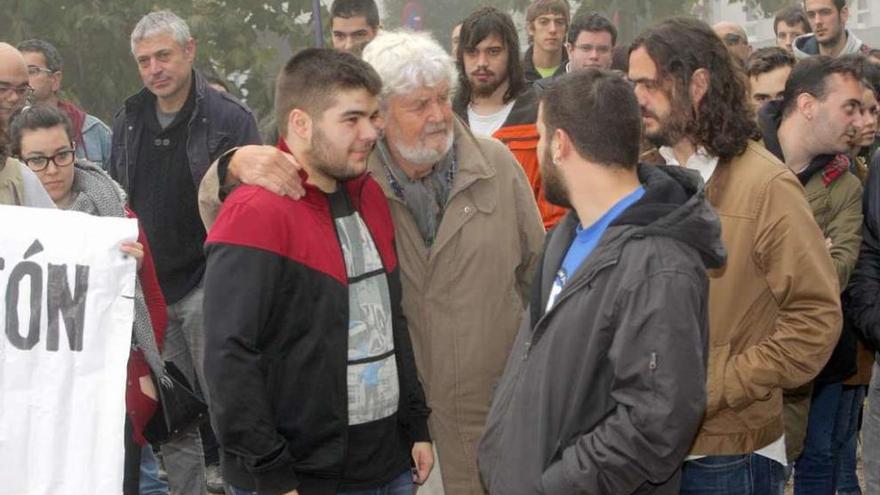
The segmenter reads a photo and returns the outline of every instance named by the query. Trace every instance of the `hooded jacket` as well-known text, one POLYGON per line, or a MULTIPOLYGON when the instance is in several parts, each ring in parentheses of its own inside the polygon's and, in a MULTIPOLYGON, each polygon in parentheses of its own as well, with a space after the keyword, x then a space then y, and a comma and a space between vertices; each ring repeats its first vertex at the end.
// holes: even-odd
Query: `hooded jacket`
MULTIPOLYGON (((537 145, 539 138, 536 125, 538 105, 537 90, 531 87, 516 98, 513 108, 504 123, 492 136, 505 144, 522 167, 527 177, 536 201, 545 229, 550 229, 559 222, 567 211, 567 209, 548 202, 545 197, 537 154, 537 145)), ((468 124, 468 103, 457 98, 453 107, 454 111, 464 122, 468 124)))
MULTIPOLYGON (((795 39, 792 45, 793 53, 798 60, 804 59, 819 54, 819 46, 814 33, 809 33, 800 36, 795 39)), ((865 44, 851 31, 847 29, 845 32, 847 39, 845 46, 839 55, 855 54, 860 53, 866 56, 871 48, 865 44)))
POLYGON ((553 307, 545 312, 554 277, 574 237, 579 218, 572 210, 549 236, 533 287, 531 301, 495 395, 478 456, 483 481, 493 495, 679 493, 679 469, 698 429, 706 406, 706 374, 708 331, 708 268, 722 268, 726 258, 718 216, 706 200, 698 174, 683 168, 640 166, 639 178, 647 192, 609 226, 596 247, 566 284, 553 307))
MULTIPOLYGON (((859 179, 849 171, 850 159, 843 155, 826 154, 814 157, 808 166, 796 175, 803 186, 815 220, 825 238, 830 238, 833 244, 830 253, 841 289, 846 288, 857 261, 861 239, 861 231, 863 218, 861 208, 862 189, 859 179)), ((845 320, 841 336, 830 359, 815 380, 819 383, 840 382, 856 372, 856 346, 857 336, 845 320)), ((784 158, 778 135, 782 111, 780 102, 769 102, 758 115, 766 148, 784 162, 784 158)))

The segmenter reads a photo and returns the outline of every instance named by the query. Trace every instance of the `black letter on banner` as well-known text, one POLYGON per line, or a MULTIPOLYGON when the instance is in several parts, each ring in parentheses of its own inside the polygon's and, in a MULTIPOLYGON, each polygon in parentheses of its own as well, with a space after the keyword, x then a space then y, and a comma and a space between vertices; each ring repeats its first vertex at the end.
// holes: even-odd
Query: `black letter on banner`
POLYGON ((42 295, 42 269, 36 262, 24 261, 16 265, 9 276, 6 294, 6 334, 11 344, 22 350, 31 350, 39 341, 42 295), (27 337, 22 337, 19 331, 18 304, 20 284, 25 276, 30 277, 30 317, 27 337))
POLYGON ((88 284, 89 266, 76 265, 75 284, 74 294, 72 298, 67 275, 67 265, 58 265, 48 264, 48 321, 47 350, 56 352, 59 348, 59 312, 63 319, 71 351, 82 351, 84 327, 86 298, 88 290, 88 284))

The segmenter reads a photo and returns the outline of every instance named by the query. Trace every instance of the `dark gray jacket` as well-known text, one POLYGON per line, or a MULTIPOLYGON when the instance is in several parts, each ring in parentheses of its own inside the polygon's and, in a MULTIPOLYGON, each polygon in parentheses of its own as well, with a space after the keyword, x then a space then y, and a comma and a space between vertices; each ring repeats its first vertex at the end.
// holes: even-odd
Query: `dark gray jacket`
MULTIPOLYGON (((198 71, 193 70, 193 79, 195 86, 195 107, 188 123, 187 155, 196 191, 212 162, 229 149, 248 144, 262 144, 253 113, 239 101, 230 95, 219 92, 210 87, 198 71)), ((128 98, 114 118, 112 129, 112 148, 108 173, 131 195, 135 173, 133 169, 137 161, 144 122, 140 119, 142 106, 155 101, 147 88, 143 88, 140 92, 128 98)))
POLYGON ((560 494, 621 495, 637 493, 678 493, 680 468, 700 424, 706 404, 706 368, 708 332, 708 278, 705 269, 723 266, 726 254, 720 238, 720 220, 704 197, 702 181, 696 173, 680 167, 641 166, 638 174, 647 192, 608 227, 599 244, 564 287, 551 311, 544 312, 556 272, 574 236, 578 219, 573 209, 549 236, 534 284, 532 300, 496 392, 477 456, 482 479, 492 495, 560 494))

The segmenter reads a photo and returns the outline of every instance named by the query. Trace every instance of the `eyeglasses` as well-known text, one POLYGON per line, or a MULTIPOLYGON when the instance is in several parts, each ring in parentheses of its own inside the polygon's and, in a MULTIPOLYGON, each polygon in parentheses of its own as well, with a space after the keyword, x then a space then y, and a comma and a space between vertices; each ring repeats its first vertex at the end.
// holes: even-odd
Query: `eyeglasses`
POLYGON ((15 87, 10 85, 6 83, 0 83, 0 98, 5 98, 11 94, 11 93, 15 93, 19 98, 25 98, 29 97, 33 93, 33 89, 27 84, 20 86, 15 87))
POLYGON ((729 33, 724 35, 722 39, 726 46, 731 47, 741 44, 748 44, 748 40, 737 34, 733 33, 729 33))
POLYGON ((28 65, 28 72, 29 76, 35 76, 41 73, 50 74, 54 74, 56 71, 50 69, 37 66, 33 65, 28 65))
POLYGON ((72 165, 75 161, 75 149, 72 148, 63 150, 51 156, 36 156, 21 159, 33 172, 39 172, 47 168, 50 162, 54 163, 56 167, 66 167, 72 165))

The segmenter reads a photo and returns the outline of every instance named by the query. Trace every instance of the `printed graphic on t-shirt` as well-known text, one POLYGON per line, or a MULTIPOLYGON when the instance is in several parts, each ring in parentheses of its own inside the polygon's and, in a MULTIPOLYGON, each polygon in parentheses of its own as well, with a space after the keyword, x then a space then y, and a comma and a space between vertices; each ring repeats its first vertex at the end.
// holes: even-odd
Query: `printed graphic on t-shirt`
POLYGON ((342 218, 336 218, 336 225, 347 269, 349 281, 349 325, 347 378, 349 403, 349 424, 354 425, 366 423, 391 416, 397 411, 399 395, 399 384, 394 349, 390 295, 388 282, 381 259, 367 228, 358 213, 342 218))

